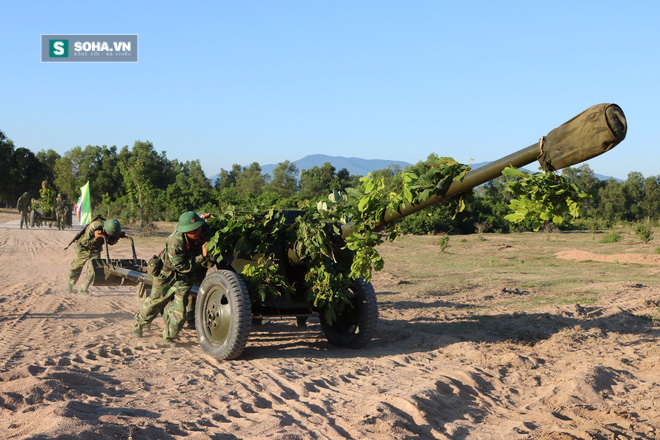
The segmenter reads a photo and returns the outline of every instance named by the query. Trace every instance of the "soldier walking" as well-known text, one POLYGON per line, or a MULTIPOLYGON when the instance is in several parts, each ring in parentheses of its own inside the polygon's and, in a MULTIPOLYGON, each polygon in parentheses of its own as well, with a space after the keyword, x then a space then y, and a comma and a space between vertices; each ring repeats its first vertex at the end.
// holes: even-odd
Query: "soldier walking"
POLYGON ((91 260, 100 258, 101 250, 105 241, 110 245, 116 244, 119 239, 124 236, 119 221, 115 219, 108 220, 98 219, 88 224, 85 228, 82 235, 76 242, 75 253, 75 257, 70 266, 67 292, 72 293, 73 287, 78 280, 83 270, 83 266, 87 263, 87 273, 85 278, 80 286, 78 293, 82 295, 88 294, 88 287, 93 282, 94 276, 94 272, 91 260))
POLYGON ((147 327, 162 311, 165 322, 165 327, 162 335, 163 343, 171 347, 175 346, 175 339, 186 321, 186 311, 190 288, 198 281, 200 271, 213 265, 213 262, 206 250, 207 243, 203 240, 209 229, 204 219, 208 217, 207 213, 199 215, 192 211, 187 211, 180 216, 177 228, 168 238, 164 250, 158 258, 150 271, 153 281, 151 293, 135 316, 133 328, 133 336, 142 337, 143 328, 147 327))
POLYGON ((21 215, 20 222, 20 227, 22 230, 24 222, 27 230, 29 228, 29 214, 31 205, 31 201, 28 192, 25 192, 18 200, 17 204, 17 208, 16 208, 21 215))

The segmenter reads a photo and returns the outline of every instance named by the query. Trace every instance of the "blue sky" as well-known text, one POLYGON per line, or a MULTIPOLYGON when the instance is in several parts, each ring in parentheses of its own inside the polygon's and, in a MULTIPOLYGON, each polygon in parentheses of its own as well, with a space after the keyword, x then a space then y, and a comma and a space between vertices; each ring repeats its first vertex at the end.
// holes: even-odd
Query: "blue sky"
POLYGON ((150 141, 170 159, 199 160, 208 177, 235 164, 273 164, 314 154, 418 162, 432 153, 452 157, 461 163, 491 161, 537 142, 541 136, 592 105, 608 101, 621 106, 628 120, 628 137, 612 151, 587 162, 596 173, 622 178, 637 170, 646 177, 660 175, 658 115, 660 96, 659 28, 660 1, 561 1, 269 1, 170 2, 15 2, 3 4, 0 31, 3 65, 0 69, 0 129, 17 145, 36 152, 50 148, 62 154, 78 145, 131 146, 137 140, 150 141), (139 34, 139 63, 40 63, 40 34, 139 34))

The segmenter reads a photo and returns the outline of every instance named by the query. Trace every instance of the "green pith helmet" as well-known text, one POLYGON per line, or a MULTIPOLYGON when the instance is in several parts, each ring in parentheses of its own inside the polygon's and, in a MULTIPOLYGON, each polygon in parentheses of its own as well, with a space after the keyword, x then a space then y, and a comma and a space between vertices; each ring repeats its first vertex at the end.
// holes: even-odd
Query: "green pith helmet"
POLYGON ((62 198, 62 194, 60 193, 58 193, 57 198, 62 198))
POLYGON ((117 237, 122 234, 121 233, 121 227, 119 221, 115 219, 110 219, 112 220, 106 220, 103 225, 103 230, 109 235, 113 237, 117 237))
POLYGON ((29 195, 28 191, 27 193, 26 191, 23 195, 23 197, 28 197, 29 195))
POLYGON ((202 226, 205 222, 195 211, 189 211, 182 214, 179 218, 178 231, 181 232, 190 232, 195 230, 202 226))

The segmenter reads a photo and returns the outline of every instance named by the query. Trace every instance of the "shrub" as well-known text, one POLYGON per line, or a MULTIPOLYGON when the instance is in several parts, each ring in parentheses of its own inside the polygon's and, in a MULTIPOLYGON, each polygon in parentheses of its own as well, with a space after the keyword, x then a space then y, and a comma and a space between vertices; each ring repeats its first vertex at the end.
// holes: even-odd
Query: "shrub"
POLYGON ((439 237, 438 244, 442 252, 444 252, 449 245, 449 236, 445 234, 444 234, 439 237))
POLYGON ((635 227, 635 232, 638 236, 644 243, 648 243, 652 240, 653 236, 653 232, 652 228, 646 225, 642 224, 637 224, 636 229, 635 227))
POLYGON ((609 231, 611 232, 606 233, 603 238, 598 242, 602 243, 613 243, 621 241, 621 234, 614 231, 609 231))

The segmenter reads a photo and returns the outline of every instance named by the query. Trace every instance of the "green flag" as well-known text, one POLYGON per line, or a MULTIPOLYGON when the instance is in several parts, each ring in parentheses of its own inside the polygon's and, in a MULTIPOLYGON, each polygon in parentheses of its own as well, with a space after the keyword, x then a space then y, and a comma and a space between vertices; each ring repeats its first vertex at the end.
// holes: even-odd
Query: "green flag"
POLYGON ((84 225, 90 223, 92 219, 91 210, 90 190, 88 181, 84 186, 80 188, 81 194, 77 207, 80 224, 84 225))

